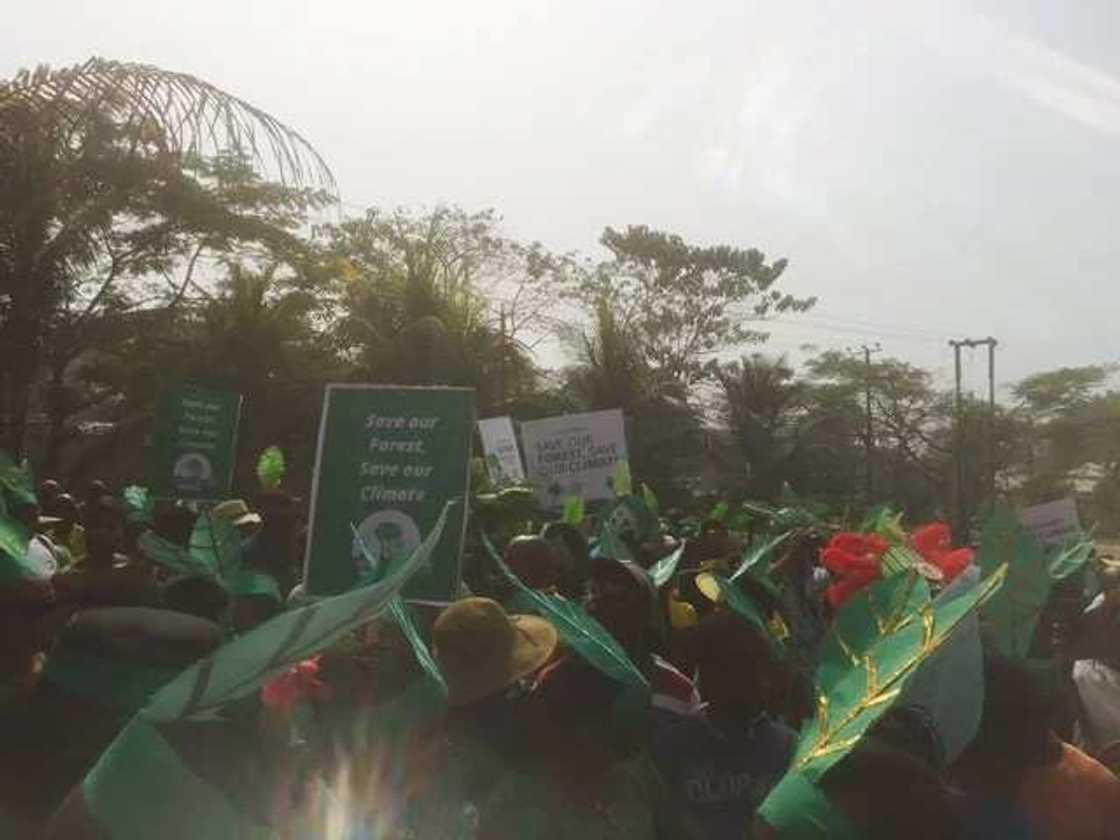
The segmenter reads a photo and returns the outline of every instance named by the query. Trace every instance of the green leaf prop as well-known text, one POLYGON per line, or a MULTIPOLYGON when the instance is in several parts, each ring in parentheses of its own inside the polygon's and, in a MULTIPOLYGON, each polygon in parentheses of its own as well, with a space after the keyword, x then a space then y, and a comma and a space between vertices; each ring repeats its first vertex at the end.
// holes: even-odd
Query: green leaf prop
POLYGON ((571 496, 565 502, 563 507, 562 520, 567 523, 577 528, 582 524, 585 514, 584 499, 580 496, 571 496))
POLYGON ((1002 567, 961 596, 944 603, 925 602, 917 610, 905 609, 895 616, 870 609, 874 603, 889 603, 897 597, 898 578, 881 581, 870 587, 869 598, 854 598, 840 613, 849 613, 835 643, 822 649, 821 670, 827 667, 831 677, 818 676, 817 715, 803 727, 791 770, 814 782, 858 743, 867 729, 897 701, 909 677, 944 645, 959 624, 1000 590, 1007 574, 1007 567, 1002 567), (859 624, 861 640, 843 638, 844 628, 859 624))
POLYGON ((231 642, 186 670, 163 689, 140 714, 148 720, 167 721, 186 718, 208 719, 226 703, 252 693, 270 677, 319 652, 350 631, 383 613, 416 569, 428 561, 438 545, 448 514, 449 502, 429 534, 410 556, 392 567, 380 581, 278 616, 231 642))
POLYGON ((147 559, 179 575, 187 577, 201 577, 218 582, 216 571, 209 557, 197 557, 187 549, 163 538, 150 531, 146 531, 138 538, 137 545, 139 550, 147 559))
POLYGON ((647 484, 643 483, 641 486, 643 499, 646 505, 654 516, 659 516, 659 503, 657 498, 653 491, 647 484))
POLYGON ((725 501, 721 501, 715 505, 709 514, 708 519, 723 523, 729 511, 729 504, 725 501))
POLYGON ((783 641, 774 635, 763 612, 747 594, 736 584, 724 576, 713 573, 706 572, 697 576, 697 585, 710 599, 714 591, 719 594, 716 600, 726 605, 762 633, 779 655, 784 655, 785 646, 783 641))
POLYGON ((269 446, 262 453, 259 458, 256 469, 257 474, 261 487, 266 490, 272 490, 278 487, 286 471, 286 464, 282 450, 276 446, 269 446))
POLYGON ((443 697, 447 698, 448 690, 444 676, 428 647, 423 640, 417 627, 410 607, 397 596, 390 604, 389 609, 391 614, 397 622, 413 650, 417 660, 425 672, 428 679, 438 686, 443 697))
MULTIPOLYGON (((265 839, 274 835, 216 787, 190 771, 158 726, 179 721, 215 721, 224 705, 257 691, 266 680, 328 647, 348 632, 386 612, 412 574, 428 560, 440 541, 450 503, 426 538, 410 557, 395 565, 381 581, 280 615, 238 638, 186 670, 164 688, 138 713, 106 750, 82 783, 86 806, 102 826, 111 827, 112 840, 145 840, 156 825, 168 840, 186 840, 198 836, 201 825, 207 837, 265 839)), ((401 699, 406 702, 388 707, 405 716, 385 714, 382 706, 373 722, 378 735, 388 732, 390 718, 409 724, 417 719, 416 707, 423 696, 437 701, 430 679, 419 682, 420 694, 406 692, 401 699)))
POLYGON ((768 540, 764 539, 756 540, 746 551, 739 566, 730 577, 731 582, 737 581, 742 575, 749 574, 759 580, 770 581, 767 567, 763 565, 763 561, 769 556, 771 552, 792 535, 793 531, 787 531, 768 540))
POLYGON ((615 496, 618 497, 631 495, 632 491, 632 479, 628 460, 624 459, 617 462, 611 482, 612 489, 615 496))
POLYGON ((576 604, 559 597, 544 594, 528 588, 506 564, 486 533, 482 532, 482 541, 494 561, 518 591, 510 603, 512 610, 533 612, 548 620, 555 626, 561 640, 587 662, 609 678, 622 684, 624 688, 640 694, 647 701, 651 690, 648 681, 617 642, 599 623, 576 604))
POLYGON ((22 580, 38 576, 28 563, 27 552, 31 534, 20 522, 8 516, 0 514, 0 582, 22 580))
POLYGON ((122 499, 125 509, 126 521, 131 524, 151 524, 153 520, 154 502, 148 488, 136 485, 126 486, 122 492, 122 499))
POLYGON ((661 588, 672 579, 674 575, 685 550, 685 540, 676 549, 660 559, 650 568, 649 573, 654 584, 657 588, 661 588))
POLYGON ((994 513, 983 530, 978 562, 985 577, 990 576, 996 568, 1007 567, 1007 583, 997 597, 988 602, 983 612, 985 630, 998 653, 1010 658, 1025 659, 1028 655, 1038 618, 1049 597, 1052 582, 1044 554, 1031 533, 1023 527, 1014 513, 1002 507, 994 513))
POLYGON ((822 642, 816 679, 819 690, 827 692, 850 667, 853 662, 859 661, 884 634, 892 632, 903 622, 930 603, 930 590, 925 580, 913 571, 907 574, 887 577, 856 594, 848 604, 837 614, 834 625, 822 642))
POLYGON ((911 549, 903 545, 893 545, 883 555, 880 561, 880 566, 884 578, 907 573, 916 570, 925 562, 921 556, 911 549))
MULTIPOLYGON (((437 684, 446 698, 448 691, 444 677, 440 669, 423 640, 416 626, 410 608, 397 596, 389 605, 389 612, 398 624, 413 650, 415 656, 429 678, 437 684)), ((370 574, 377 568, 377 561, 356 526, 351 522, 353 537, 363 556, 370 574)))
POLYGON ((6 501, 8 510, 25 505, 38 504, 34 488, 34 480, 29 469, 23 466, 18 465, 7 452, 0 450, 0 495, 6 501))
POLYGON ((1091 559, 1094 549, 1094 542, 1088 537, 1079 537, 1068 541, 1058 549, 1048 561, 1050 578, 1055 582, 1061 581, 1080 571, 1091 559))
MULTIPOLYGON (((907 683, 900 701, 901 705, 925 709, 933 719, 944 750, 946 763, 952 764, 974 738, 979 728, 983 707, 983 653, 980 636, 978 616, 972 612, 961 623, 950 639, 924 663, 907 683)), ((980 580, 980 570, 972 564, 934 598, 935 607, 967 593, 980 580)))

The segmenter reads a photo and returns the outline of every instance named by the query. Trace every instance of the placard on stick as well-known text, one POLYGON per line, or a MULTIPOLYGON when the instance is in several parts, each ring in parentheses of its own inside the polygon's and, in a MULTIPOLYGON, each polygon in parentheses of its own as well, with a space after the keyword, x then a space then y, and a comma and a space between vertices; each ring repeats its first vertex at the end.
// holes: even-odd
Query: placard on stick
POLYGON ((408 556, 435 525, 446 502, 455 499, 463 501, 450 512, 438 547, 405 588, 405 597, 418 600, 448 601, 457 598, 460 581, 460 554, 464 531, 474 405, 472 389, 333 384, 327 386, 321 420, 311 498, 311 509, 304 578, 308 595, 333 595, 353 587, 369 567, 351 528, 355 527, 375 559, 374 575, 382 575, 391 561, 408 556))
POLYGON ((154 450, 153 492, 159 497, 212 501, 227 498, 231 489, 236 453, 236 440, 242 402, 240 394, 188 386, 164 393, 157 408, 153 439, 154 450))
POLYGON ((628 458, 622 411, 616 409, 604 411, 560 416, 523 423, 521 428, 529 480, 536 485, 539 501, 545 508, 560 509, 568 497, 578 496, 589 502, 613 498, 611 480, 618 462, 628 458))
POLYGON ((492 482, 497 485, 525 482, 525 475, 511 417, 504 416, 478 420, 478 426, 486 463, 487 471, 492 482))

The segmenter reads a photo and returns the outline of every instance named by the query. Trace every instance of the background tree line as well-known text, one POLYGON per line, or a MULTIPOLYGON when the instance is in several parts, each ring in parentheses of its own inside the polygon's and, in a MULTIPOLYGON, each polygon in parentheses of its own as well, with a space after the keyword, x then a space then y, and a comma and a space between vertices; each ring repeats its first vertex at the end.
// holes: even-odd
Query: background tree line
POLYGON ((919 517, 950 512, 956 447, 966 463, 961 491, 975 508, 987 499, 988 434, 992 434, 999 490, 1027 503, 1076 492, 1106 532, 1120 528, 1120 393, 1110 388, 1110 366, 1043 372, 1019 382, 992 418, 985 405, 965 400, 961 440, 955 440, 953 401, 928 372, 891 357, 864 360, 837 350, 822 351, 798 368, 764 352, 766 318, 809 310, 816 298, 796 296, 780 285, 787 263, 749 247, 692 244, 671 233, 636 225, 603 231, 601 259, 559 253, 507 236, 495 211, 443 206, 421 210, 371 208, 361 215, 340 216, 331 172, 300 136, 250 105, 189 76, 97 59, 75 68, 29 72, 0 85, 0 419, 4 447, 29 454, 42 472, 134 480, 144 475, 152 412, 161 390, 187 380, 237 391, 247 397, 240 433, 240 477, 249 487, 255 454, 272 443, 286 450, 296 486, 310 471, 323 382, 345 380, 475 387, 479 416, 509 414, 520 421, 567 411, 623 408, 635 471, 673 505, 707 495, 778 499, 785 488, 844 507, 887 500, 919 517), (541 354, 542 341, 562 349, 541 354))

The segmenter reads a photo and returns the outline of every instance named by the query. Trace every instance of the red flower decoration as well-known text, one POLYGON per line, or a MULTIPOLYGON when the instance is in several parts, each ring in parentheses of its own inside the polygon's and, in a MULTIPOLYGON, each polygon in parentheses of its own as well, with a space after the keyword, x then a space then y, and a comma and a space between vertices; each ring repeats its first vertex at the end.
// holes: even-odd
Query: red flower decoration
POLYGON ((957 576, 973 562, 974 552, 970 547, 953 549, 951 531, 948 525, 942 522, 934 522, 915 529, 910 536, 911 547, 927 561, 941 570, 947 583, 957 576))
POLYGON ((829 603, 834 609, 838 609, 856 593, 881 576, 880 559, 890 546, 889 542, 879 535, 842 532, 834 536, 820 554, 821 563, 833 576, 835 580, 827 589, 826 596, 829 603))
POLYGON ((266 707, 289 713, 304 698, 328 699, 332 693, 329 685, 321 681, 318 675, 320 658, 316 657, 297 664, 264 685, 261 690, 261 701, 266 707))

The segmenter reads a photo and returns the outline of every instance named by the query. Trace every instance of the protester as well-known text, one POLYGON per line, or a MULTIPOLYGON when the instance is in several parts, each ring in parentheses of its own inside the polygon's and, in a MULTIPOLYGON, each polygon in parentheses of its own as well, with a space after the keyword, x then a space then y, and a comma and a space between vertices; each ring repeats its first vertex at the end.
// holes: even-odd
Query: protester
POLYGON ((744 838, 744 827, 752 823, 755 809, 787 770, 796 742, 796 733, 767 716, 767 683, 774 670, 767 642, 739 616, 724 610, 707 615, 688 635, 690 659, 697 664, 698 686, 706 704, 702 713, 683 717, 654 730, 654 756, 674 800, 677 825, 673 836, 684 838, 744 838))
POLYGON ((990 654, 986 657, 984 709, 980 731, 953 768, 956 777, 969 795, 975 834, 979 837, 1058 837, 1068 840, 1083 840, 1113 836, 1120 823, 1120 780, 1098 762, 1058 738, 1050 727, 1053 697, 1033 673, 1018 663, 990 654))
POLYGON ((119 552, 124 542, 124 512, 114 497, 103 496, 89 504, 85 512, 87 554, 84 562, 54 579, 56 591, 60 600, 87 606, 154 606, 158 604, 159 596, 152 575, 142 564, 138 564, 119 552))
POLYGON ((51 515, 60 519, 53 529, 54 539, 68 551, 74 564, 80 564, 86 556, 86 530, 79 520, 81 515, 77 503, 69 493, 59 493, 50 504, 46 505, 44 509, 51 515))
POLYGON ((697 714, 701 706, 700 697, 690 679, 656 652, 659 644, 656 610, 658 602, 656 590, 646 571, 633 562, 601 559, 595 563, 589 584, 587 610, 614 638, 649 680, 652 690, 652 706, 655 712, 676 716, 697 714))

